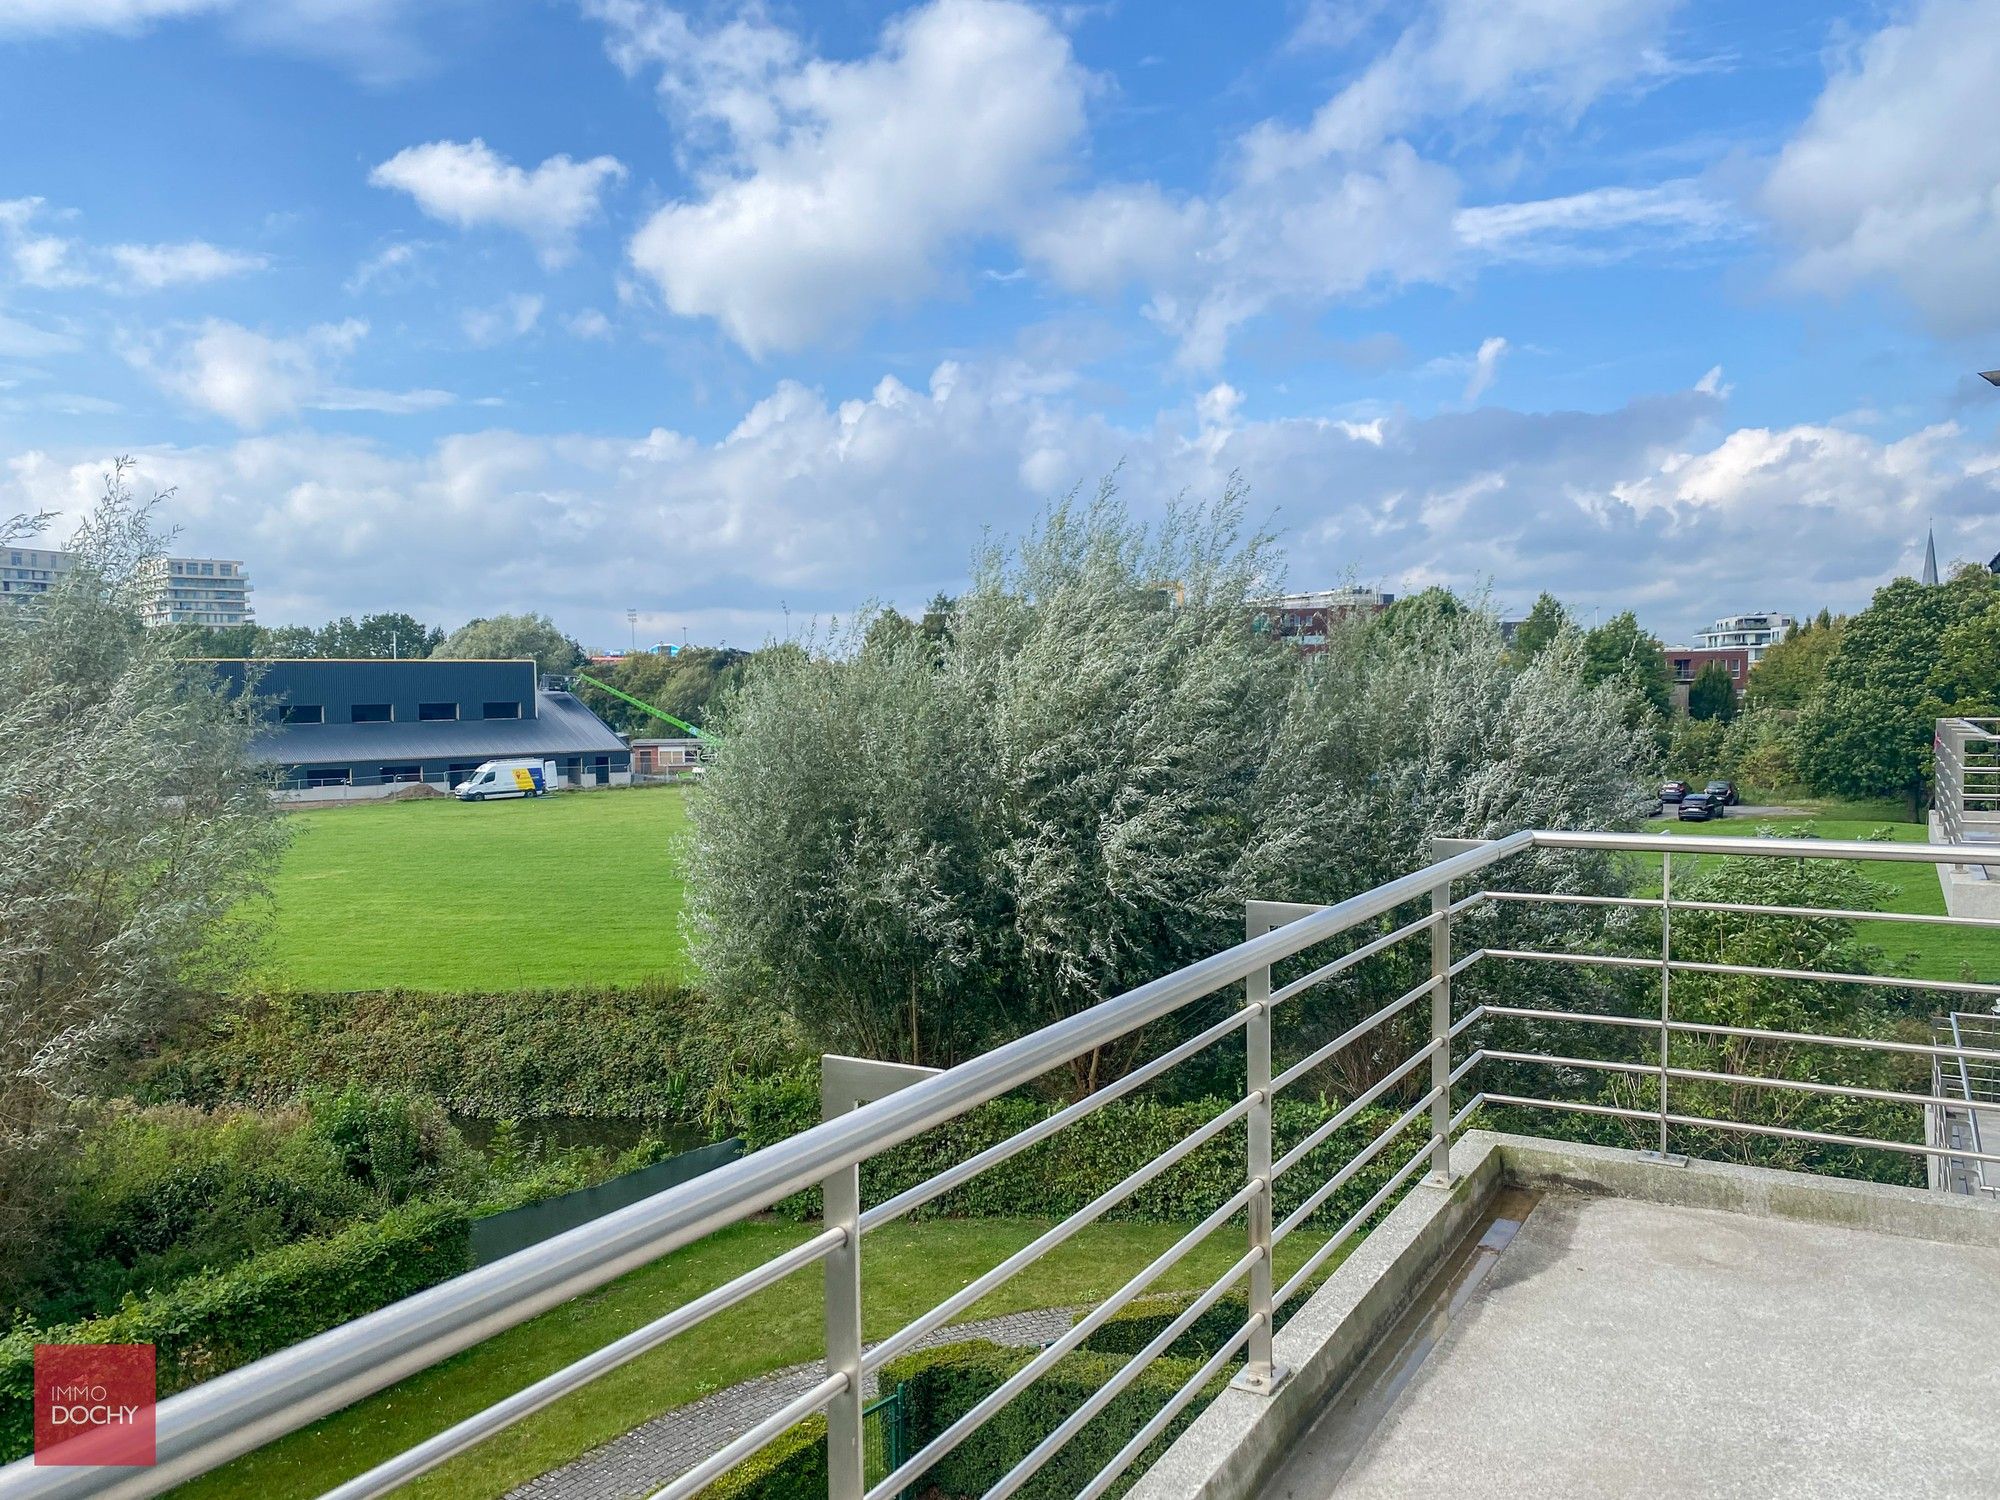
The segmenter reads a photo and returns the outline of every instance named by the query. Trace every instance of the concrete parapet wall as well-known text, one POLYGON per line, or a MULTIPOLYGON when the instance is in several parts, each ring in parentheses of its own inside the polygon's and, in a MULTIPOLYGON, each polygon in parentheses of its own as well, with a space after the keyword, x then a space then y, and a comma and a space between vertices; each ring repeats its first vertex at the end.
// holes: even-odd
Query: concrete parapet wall
MULTIPOLYGON (((1933 867, 1940 882, 1947 911, 1952 916, 1987 918, 2000 918, 2000 878, 1989 878, 2000 874, 2000 820, 1968 819, 1969 831, 1993 831, 1996 838, 1993 863, 1985 866, 1959 866, 1940 864, 1933 867)), ((1946 842, 1938 814, 1930 814, 1930 837, 1933 842, 1946 842)))

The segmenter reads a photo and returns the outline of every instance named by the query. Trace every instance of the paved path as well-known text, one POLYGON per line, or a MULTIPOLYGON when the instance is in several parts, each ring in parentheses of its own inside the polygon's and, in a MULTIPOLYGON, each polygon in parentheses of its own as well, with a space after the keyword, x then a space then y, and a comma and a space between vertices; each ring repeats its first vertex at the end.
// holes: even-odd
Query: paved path
MULTIPOLYGON (((510 1492, 506 1500, 632 1500, 649 1495, 824 1378, 822 1360, 789 1368, 734 1386, 665 1414, 510 1492)), ((1073 1310, 1045 1309, 949 1326, 923 1338, 915 1347, 925 1348, 977 1339, 1018 1347, 1040 1347, 1065 1333, 1075 1321, 1073 1310)), ((876 1394, 874 1376, 869 1377, 863 1394, 871 1401, 876 1394)))

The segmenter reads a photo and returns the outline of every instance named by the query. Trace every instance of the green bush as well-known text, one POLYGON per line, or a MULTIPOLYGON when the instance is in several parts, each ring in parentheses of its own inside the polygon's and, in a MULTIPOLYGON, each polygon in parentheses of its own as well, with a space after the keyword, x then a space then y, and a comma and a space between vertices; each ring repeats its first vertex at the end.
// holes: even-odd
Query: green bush
MULTIPOLYGON (((1011 1400, 917 1482, 919 1491, 930 1485, 952 1497, 981 1495, 1123 1367, 1127 1357, 1078 1350, 1060 1361, 1011 1400)), ((1033 1357, 1033 1352, 974 1341, 923 1352, 889 1364, 882 1373, 883 1389, 901 1388, 907 1436, 912 1453, 936 1437, 1033 1357)), ((1198 1370, 1200 1360, 1167 1358, 1155 1361, 1061 1448, 1019 1493, 1031 1500, 1052 1500, 1077 1494, 1198 1370)), ((1197 1416, 1205 1402, 1226 1384, 1227 1374, 1219 1374, 1132 1464, 1111 1494, 1121 1494, 1197 1416)))
POLYGON ((22 1325, 0 1338, 0 1460, 21 1456, 31 1450, 33 1427, 33 1347, 35 1343, 151 1343, 156 1349, 159 1391, 164 1395, 198 1383, 443 1281, 470 1267, 469 1221, 461 1206, 445 1203, 407 1205, 326 1238, 307 1240, 266 1252, 228 1270, 196 1276, 158 1294, 131 1298, 109 1315, 45 1328, 22 1325))
MULTIPOLYGON (((1006 1405, 913 1485, 913 1493, 952 1500, 981 1495, 1124 1366, 1128 1356, 1077 1351, 1059 1362, 1006 1405)), ((917 1452, 1034 1357, 1032 1351, 972 1341, 914 1353, 883 1368, 881 1390, 901 1390, 907 1452, 917 1452)), ((1167 1358, 1155 1362, 1076 1434, 1020 1492, 1031 1500, 1075 1495, 1196 1372, 1203 1360, 1167 1358)), ((828 1478, 824 1418, 809 1419, 699 1493, 699 1500, 824 1500, 828 1478)), ((1132 1464, 1110 1494, 1121 1494, 1158 1457, 1227 1381, 1220 1374, 1132 1464)))
MULTIPOLYGON (((1082 1349, 1126 1359, 1144 1349, 1195 1301, 1193 1296, 1146 1297, 1121 1309, 1083 1341, 1082 1349)), ((1202 1314, 1165 1350, 1165 1357, 1200 1361, 1210 1356, 1241 1329, 1248 1315, 1247 1297, 1239 1293, 1224 1296, 1202 1314)), ((1307 1299, 1302 1295, 1276 1311, 1273 1330, 1280 1329, 1307 1299)))
POLYGON ((807 1419, 698 1493, 696 1500, 826 1500, 828 1489, 828 1465, 825 1418, 816 1416, 807 1419))
POLYGON ((708 1118, 715 1091, 743 1072, 763 1072, 797 1061, 799 1053, 786 1027, 761 1016, 754 1025, 722 1014, 696 990, 662 983, 625 989, 596 988, 459 995, 390 991, 355 994, 273 994, 246 999, 178 1040, 144 1069, 135 1086, 142 1100, 280 1107, 310 1090, 366 1083, 428 1095, 456 1114, 491 1119, 602 1115, 691 1124, 708 1118))
MULTIPOLYGON (((1036 1217, 1059 1218, 1069 1215, 1228 1108, 1226 1101, 1211 1099, 1165 1104, 1142 1100, 1113 1103, 918 1209, 913 1217, 1014 1217, 1031 1208, 1036 1217)), ((1011 1096, 997 1100, 864 1162, 862 1169, 863 1202, 878 1203, 1035 1124, 1059 1106, 1011 1096)), ((1247 1130, 1239 1121, 1106 1214, 1111 1219, 1190 1223, 1210 1213, 1244 1184, 1247 1130)), ((755 1151, 819 1122, 818 1085, 807 1069, 740 1087, 732 1096, 732 1129, 755 1151)), ((1280 1217, 1290 1212, 1395 1118, 1386 1109, 1365 1110, 1280 1178, 1275 1200, 1280 1217)), ((1419 1137, 1412 1131, 1407 1148, 1391 1144, 1316 1212, 1318 1222, 1337 1223, 1356 1210, 1417 1148, 1419 1137)), ((1274 1137, 1280 1154, 1325 1120, 1337 1107, 1325 1102, 1281 1101, 1274 1111, 1274 1137)), ((821 1212, 816 1188, 783 1200, 774 1211, 807 1220, 821 1212)))
POLYGON ((52 1189, 43 1232, 20 1280, 0 1286, 0 1306, 12 1305, 37 1322, 65 1322, 107 1313, 129 1295, 149 1293, 204 1271, 219 1270, 300 1239, 323 1237, 418 1195, 472 1198, 488 1174, 431 1102, 358 1086, 312 1097, 305 1106, 260 1114, 233 1109, 210 1112, 181 1106, 110 1107, 86 1127, 75 1159, 52 1189))

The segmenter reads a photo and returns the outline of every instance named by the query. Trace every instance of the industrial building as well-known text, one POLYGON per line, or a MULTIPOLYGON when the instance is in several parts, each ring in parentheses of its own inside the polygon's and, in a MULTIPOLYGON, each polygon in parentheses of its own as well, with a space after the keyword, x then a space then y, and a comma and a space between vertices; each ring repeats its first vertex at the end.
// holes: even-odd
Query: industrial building
POLYGON ((270 728, 254 740, 251 753, 258 761, 278 768, 281 795, 326 798, 379 796, 401 784, 424 782, 443 788, 462 780, 484 760, 533 757, 555 762, 561 785, 572 787, 623 784, 631 780, 631 754, 626 742, 571 693, 544 686, 533 660, 350 659, 216 660, 215 669, 240 692, 247 681, 251 691, 269 704, 270 728))

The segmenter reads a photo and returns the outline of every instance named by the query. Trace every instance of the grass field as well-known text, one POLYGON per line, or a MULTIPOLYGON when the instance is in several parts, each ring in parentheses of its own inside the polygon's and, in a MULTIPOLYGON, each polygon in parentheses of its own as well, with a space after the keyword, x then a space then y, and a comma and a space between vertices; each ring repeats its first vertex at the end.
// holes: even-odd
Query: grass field
POLYGON ((682 972, 684 958, 679 924, 683 887, 675 844, 686 823, 684 790, 664 787, 578 793, 475 805, 442 798, 292 812, 296 835, 273 886, 274 918, 263 978, 278 985, 315 990, 406 988, 447 991, 494 990, 587 983, 618 984, 682 972))
MULTIPOLYGON (((758 1220, 735 1226, 526 1323, 174 1492, 194 1500, 274 1500, 316 1495, 807 1238, 818 1227, 758 1220)), ((532 1416, 398 1493, 433 1500, 492 1498, 667 1410, 765 1372, 817 1358, 823 1349, 821 1271, 812 1266, 532 1416)), ((983 1219, 889 1224, 866 1238, 864 1254, 866 1337, 886 1336, 1025 1245, 1049 1226, 1044 1221, 983 1219)), ((1048 1306, 1073 1307, 1099 1301, 1180 1238, 1185 1225, 1116 1223, 1089 1226, 965 1314, 968 1319, 1048 1306)), ((1154 1284, 1156 1290, 1191 1291, 1210 1284, 1244 1251, 1243 1230, 1225 1226, 1154 1284)), ((1286 1240, 1274 1258, 1280 1278, 1290 1275, 1324 1236, 1302 1229, 1286 1240)))
MULTIPOLYGON (((2000 932, 1884 921, 1857 923, 1857 934, 1866 942, 1881 947, 1904 972, 1922 979, 2000 981, 2000 932)), ((1761 820, 1737 817, 1711 823, 1658 820, 1652 826, 1670 834, 1753 837, 1763 825, 1785 834, 1809 833, 1830 840, 1863 839, 1887 826, 1896 842, 1926 842, 1929 836, 1926 826, 1894 820, 1894 806, 1828 804, 1806 819, 1761 820)), ((1945 915, 1942 887, 1932 864, 1895 861, 1863 861, 1860 867, 1866 876, 1889 889, 1879 908, 1885 911, 1926 915, 1945 915)), ((1657 861, 1650 861, 1653 873, 1647 884, 1651 894, 1658 895, 1657 861)))

